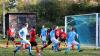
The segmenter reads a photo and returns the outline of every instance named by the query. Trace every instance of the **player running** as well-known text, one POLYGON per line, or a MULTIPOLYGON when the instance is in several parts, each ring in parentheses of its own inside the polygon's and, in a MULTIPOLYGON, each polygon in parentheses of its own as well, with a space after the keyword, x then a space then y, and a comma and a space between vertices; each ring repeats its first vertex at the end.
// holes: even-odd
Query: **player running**
POLYGON ((78 49, 78 52, 82 51, 80 49, 80 43, 75 40, 75 36, 76 37, 78 38, 78 34, 76 33, 74 28, 72 28, 70 32, 68 34, 68 49, 67 47, 66 52, 69 52, 72 45, 77 45, 78 49))
POLYGON ((37 54, 39 55, 37 56, 41 56, 40 51, 37 45, 36 38, 36 30, 34 26, 33 26, 30 32, 30 38, 31 36, 30 40, 31 46, 34 47, 35 46, 37 54))
POLYGON ((46 41, 47 31, 47 27, 46 29, 44 25, 43 24, 41 31, 41 33, 42 43, 44 47, 46 45, 46 41))
POLYGON ((31 51, 31 46, 30 42, 26 39, 26 37, 28 34, 28 29, 27 31, 28 25, 28 23, 25 23, 23 27, 19 32, 19 36, 21 40, 21 46, 17 46, 15 50, 14 51, 14 56, 15 56, 16 52, 18 52, 21 48, 21 50, 26 48, 22 47, 26 44, 29 44, 28 48, 29 50, 29 55, 32 56, 33 56, 32 52, 31 51))
POLYGON ((6 44, 6 48, 8 48, 9 42, 10 40, 12 42, 14 47, 16 47, 15 44, 15 37, 14 39, 15 35, 15 30, 12 24, 7 31, 8 39, 7 43, 6 44))
POLYGON ((62 28, 61 27, 61 31, 59 39, 60 43, 59 42, 59 47, 60 49, 60 44, 62 42, 66 43, 64 44, 67 45, 66 41, 67 37, 67 32, 66 34, 62 28))
POLYGON ((47 30, 47 36, 48 42, 45 46, 41 47, 42 52, 43 50, 43 49, 47 47, 52 43, 50 37, 50 33, 52 29, 51 28, 47 30))
POLYGON ((55 28, 57 27, 53 26, 51 31, 50 34, 50 38, 53 44, 53 48, 55 52, 58 51, 59 51, 58 48, 59 42, 55 37, 55 28))

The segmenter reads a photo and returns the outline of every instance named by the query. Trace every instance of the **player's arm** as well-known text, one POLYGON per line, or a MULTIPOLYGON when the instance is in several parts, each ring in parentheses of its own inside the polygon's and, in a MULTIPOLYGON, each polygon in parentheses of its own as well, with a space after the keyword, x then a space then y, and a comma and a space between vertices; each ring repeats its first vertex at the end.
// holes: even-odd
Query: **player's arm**
POLYGON ((9 28, 7 31, 7 37, 9 34, 9 28))
POLYGON ((41 28, 40 39, 42 38, 42 30, 41 28))
POLYGON ((22 34, 20 34, 24 31, 21 29, 18 33, 20 39, 22 39, 22 34))
POLYGON ((77 33, 76 35, 77 39, 79 37, 77 33))

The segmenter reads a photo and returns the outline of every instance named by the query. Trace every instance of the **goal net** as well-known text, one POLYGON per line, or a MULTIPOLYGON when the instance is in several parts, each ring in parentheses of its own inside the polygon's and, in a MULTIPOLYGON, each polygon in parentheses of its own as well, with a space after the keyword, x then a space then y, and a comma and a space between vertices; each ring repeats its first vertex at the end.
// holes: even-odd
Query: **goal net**
POLYGON ((79 39, 81 44, 88 46, 93 46, 97 48, 100 47, 100 32, 99 34, 100 30, 100 14, 98 13, 93 13, 91 14, 87 14, 77 15, 65 16, 65 32, 68 33, 69 32, 71 27, 74 26, 76 30, 76 31, 79 35, 79 39))

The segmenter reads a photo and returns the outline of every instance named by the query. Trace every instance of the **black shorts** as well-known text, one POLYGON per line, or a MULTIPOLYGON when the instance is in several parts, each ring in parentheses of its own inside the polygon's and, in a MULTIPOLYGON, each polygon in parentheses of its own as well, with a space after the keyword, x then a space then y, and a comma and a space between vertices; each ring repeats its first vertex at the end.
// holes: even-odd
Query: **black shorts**
POLYGON ((52 43, 49 37, 48 39, 48 43, 46 44, 50 45, 52 43))
POLYGON ((37 46, 37 42, 30 42, 32 47, 35 46, 37 46))
POLYGON ((64 42, 67 40, 65 39, 59 38, 59 41, 64 42))
POLYGON ((14 41, 15 40, 14 37, 8 37, 8 41, 14 41))

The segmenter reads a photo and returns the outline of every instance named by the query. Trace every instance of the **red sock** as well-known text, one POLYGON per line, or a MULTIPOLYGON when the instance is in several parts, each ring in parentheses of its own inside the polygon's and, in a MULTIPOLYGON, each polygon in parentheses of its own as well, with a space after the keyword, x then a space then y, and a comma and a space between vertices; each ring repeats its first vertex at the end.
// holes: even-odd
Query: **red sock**
POLYGON ((74 45, 72 45, 72 50, 75 50, 74 45))
POLYGON ((36 47, 36 52, 39 53, 39 49, 40 48, 36 47))
POLYGON ((61 47, 59 42, 59 49, 61 47))
POLYGON ((15 43, 17 42, 13 41, 15 45, 17 44, 15 43))
POLYGON ((42 48, 45 48, 49 45, 46 45, 42 48))
POLYGON ((6 44, 6 47, 8 47, 8 41, 6 44))

